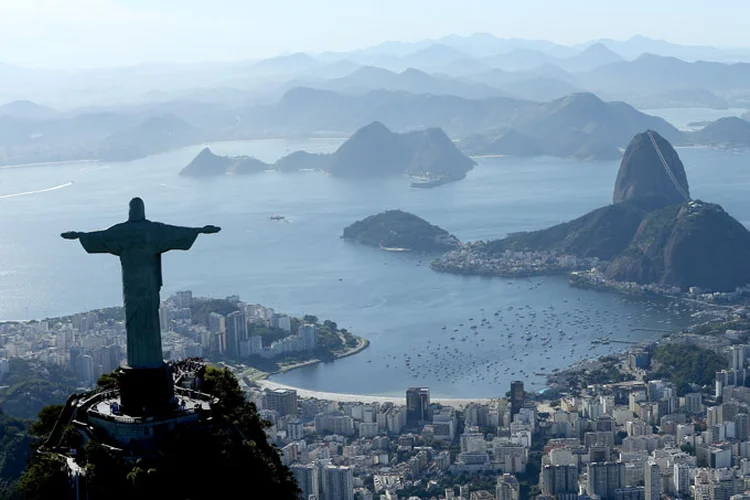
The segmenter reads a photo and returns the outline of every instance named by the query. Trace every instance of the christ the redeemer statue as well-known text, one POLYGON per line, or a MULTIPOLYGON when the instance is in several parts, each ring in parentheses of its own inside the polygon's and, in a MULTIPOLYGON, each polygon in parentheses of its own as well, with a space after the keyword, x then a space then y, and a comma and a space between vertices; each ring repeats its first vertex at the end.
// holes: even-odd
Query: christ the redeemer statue
POLYGON ((89 253, 107 253, 118 256, 121 262, 127 338, 127 364, 129 368, 139 370, 159 369, 163 366, 159 312, 162 281, 161 254, 171 250, 189 250, 199 234, 219 233, 220 227, 208 225, 200 228, 174 226, 146 220, 143 200, 134 197, 130 202, 128 221, 117 224, 105 230, 90 232, 64 232, 61 236, 67 239, 79 239, 84 249, 89 253))

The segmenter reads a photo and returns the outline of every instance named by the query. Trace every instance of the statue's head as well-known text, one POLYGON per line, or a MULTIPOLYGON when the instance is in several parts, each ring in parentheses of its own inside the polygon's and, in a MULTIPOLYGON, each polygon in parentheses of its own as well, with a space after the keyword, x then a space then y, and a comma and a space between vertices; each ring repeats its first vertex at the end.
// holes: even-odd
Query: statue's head
POLYGON ((135 197, 130 201, 129 208, 129 221, 132 222, 142 221, 145 220, 145 208, 143 200, 139 197, 135 197))

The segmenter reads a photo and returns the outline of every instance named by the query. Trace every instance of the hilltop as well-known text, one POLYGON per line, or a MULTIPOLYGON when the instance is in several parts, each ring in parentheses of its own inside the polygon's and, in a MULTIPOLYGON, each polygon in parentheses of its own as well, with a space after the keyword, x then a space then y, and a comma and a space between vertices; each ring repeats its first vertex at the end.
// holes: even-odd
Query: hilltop
POLYGON ((495 241, 470 243, 460 249, 450 252, 432 264, 433 269, 468 274, 488 274, 517 276, 596 268, 591 273, 575 273, 575 282, 582 284, 591 277, 593 285, 619 290, 617 283, 632 283, 686 291, 691 287, 720 292, 729 292, 750 282, 750 232, 718 205, 690 200, 688 183, 684 168, 677 153, 668 141, 653 131, 646 131, 633 137, 622 160, 614 190, 613 204, 599 208, 574 220, 538 231, 517 233, 495 241))
POLYGON ((331 154, 315 154, 299 151, 283 157, 271 165, 250 157, 224 157, 215 155, 207 147, 179 173, 183 176, 204 177, 228 174, 248 174, 270 169, 282 171, 317 170, 328 172, 335 176, 351 178, 382 177, 394 175, 407 175, 442 182, 460 180, 476 163, 460 152, 443 131, 435 128, 401 134, 395 134, 381 123, 375 121, 359 130, 331 154))
POLYGON ((652 213, 642 223, 627 249, 606 267, 605 274, 609 279, 647 284, 655 283, 664 286, 677 287, 685 291, 689 287, 697 287, 712 291, 729 292, 750 282, 750 232, 739 222, 724 211, 719 205, 696 201, 670 206, 652 213))
POLYGON ((534 109, 521 114, 497 134, 487 133, 476 135, 465 141, 464 149, 474 154, 485 155, 495 154, 525 156, 549 155, 587 160, 608 160, 621 158, 620 148, 625 147, 633 135, 645 129, 652 129, 674 141, 682 140, 682 133, 664 120, 641 112, 622 102, 605 102, 592 93, 579 93, 539 105, 534 109))
POLYGON ((344 229, 342 237, 348 240, 383 249, 395 249, 431 253, 452 250, 461 246, 460 241, 445 230, 429 223, 423 219, 413 214, 399 210, 389 210, 356 222, 344 229))
POLYGON ((676 151, 668 141, 654 131, 646 131, 635 135, 629 144, 624 154, 618 173, 614 188, 613 201, 617 203, 644 196, 659 196, 664 198, 666 204, 680 203, 685 201, 685 195, 689 196, 689 187, 684 167, 676 151), (662 163, 662 156, 678 184, 676 186, 662 163))

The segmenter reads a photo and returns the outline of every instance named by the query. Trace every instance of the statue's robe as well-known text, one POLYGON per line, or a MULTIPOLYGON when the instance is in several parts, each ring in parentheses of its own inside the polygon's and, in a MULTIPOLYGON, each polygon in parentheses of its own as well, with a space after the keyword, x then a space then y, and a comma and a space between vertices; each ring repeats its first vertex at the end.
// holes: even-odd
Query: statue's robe
POLYGON ((200 229, 175 226, 144 220, 117 224, 105 230, 85 233, 81 233, 79 237, 81 244, 88 253, 109 253, 120 257, 122 272, 123 290, 126 318, 127 344, 127 365, 133 368, 157 368, 163 366, 163 361, 159 315, 160 298, 159 294, 162 284, 161 253, 171 250, 189 250, 199 234, 200 229))

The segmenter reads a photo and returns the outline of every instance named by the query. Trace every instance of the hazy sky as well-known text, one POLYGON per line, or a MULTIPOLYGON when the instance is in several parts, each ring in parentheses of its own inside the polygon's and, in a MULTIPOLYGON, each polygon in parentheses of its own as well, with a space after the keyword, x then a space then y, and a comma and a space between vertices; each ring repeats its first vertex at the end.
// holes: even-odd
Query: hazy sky
POLYGON ((568 45, 601 37, 625 39, 638 34, 679 43, 737 47, 750 45, 747 33, 750 5, 749 0, 723 0, 716 2, 701 0, 377 0, 0 0, 0 62, 43 67, 89 67, 126 65, 153 62, 191 62, 256 58, 297 51, 347 50, 372 45, 387 40, 413 41, 453 33, 487 32, 503 37, 544 38, 568 45))

